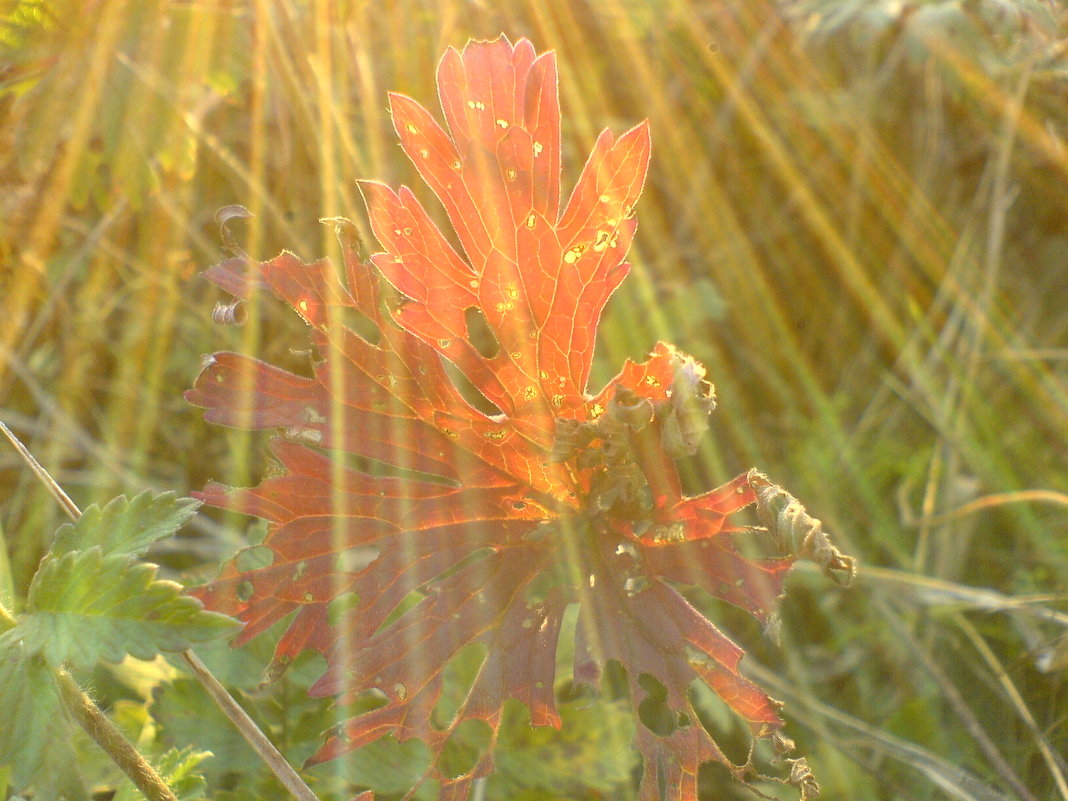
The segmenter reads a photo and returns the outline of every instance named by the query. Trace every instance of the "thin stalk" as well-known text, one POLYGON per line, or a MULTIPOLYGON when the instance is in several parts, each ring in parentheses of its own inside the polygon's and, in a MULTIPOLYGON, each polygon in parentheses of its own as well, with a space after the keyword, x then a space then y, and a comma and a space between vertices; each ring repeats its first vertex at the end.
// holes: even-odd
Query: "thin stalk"
MULTIPOLYGON (((990 612, 1020 612, 1035 618, 1068 628, 1068 614, 1046 604, 1063 601, 1065 597, 1064 593, 1020 596, 1008 596, 993 590, 975 587, 900 570, 861 565, 858 569, 858 580, 869 585, 876 585, 885 590, 896 593, 895 597, 928 607, 955 609, 972 609, 990 612)), ((801 574, 814 574, 820 569, 812 563, 798 561, 793 568, 794 572, 801 574)))
POLYGON ((194 652, 188 649, 182 652, 183 657, 196 677, 201 683, 216 704, 231 721, 248 743, 257 753, 283 785, 300 801, 318 801, 316 796, 252 719, 218 681, 194 652))
POLYGON ((25 446, 13 433, 6 424, 0 421, 0 430, 27 464, 31 470, 46 487, 58 503, 72 520, 76 520, 81 516, 81 511, 74 502, 41 464, 36 459, 25 446))

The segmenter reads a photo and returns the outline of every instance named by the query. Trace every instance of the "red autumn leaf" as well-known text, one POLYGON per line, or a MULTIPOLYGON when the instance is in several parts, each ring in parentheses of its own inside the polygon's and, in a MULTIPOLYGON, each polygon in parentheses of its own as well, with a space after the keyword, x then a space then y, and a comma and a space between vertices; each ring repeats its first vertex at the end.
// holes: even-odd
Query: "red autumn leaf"
MULTIPOLYGON (((266 519, 272 564, 242 572, 235 561, 197 595, 209 606, 246 622, 239 645, 292 614, 275 652, 274 673, 306 648, 322 652, 329 667, 312 692, 348 701, 373 690, 386 700, 330 734, 312 762, 335 758, 384 736, 421 738, 437 755, 461 721, 484 720, 495 739, 505 700, 526 703, 534 725, 560 726, 554 694, 557 649, 565 608, 579 604, 573 680, 597 685, 607 660, 624 667, 635 711, 648 694, 648 675, 659 681, 675 723, 659 734, 639 722, 634 744, 644 759, 641 799, 696 799, 698 770, 703 761, 722 761, 742 780, 756 775, 751 765, 733 766, 698 720, 687 691, 695 681, 706 684, 760 736, 775 736, 782 725, 773 700, 738 672, 742 651, 687 601, 678 588, 697 587, 767 622, 796 552, 819 559, 832 570, 851 567, 792 498, 753 471, 696 498, 682 495, 673 459, 694 452, 715 401, 700 365, 661 342, 643 364, 629 363, 599 394, 586 394, 596 333, 603 306, 630 269, 623 259, 636 227, 633 211, 649 164, 649 132, 644 122, 619 137, 602 132, 567 203, 560 208, 560 127, 555 56, 502 38, 445 53, 437 80, 448 131, 408 96, 391 94, 392 116, 404 150, 444 207, 463 252, 454 250, 409 189, 362 182, 374 234, 383 248, 365 264, 347 239, 343 276, 326 260, 306 264, 289 252, 257 265, 236 258, 211 268, 206 275, 238 298, 268 288, 305 318, 320 360, 307 378, 235 353, 216 353, 187 396, 212 422, 252 429, 284 429, 271 447, 283 470, 254 488, 233 490, 212 483, 199 495, 206 502, 266 519), (485 646, 485 659, 457 713, 440 728, 432 724, 448 660, 473 642, 485 646), (761 517, 776 538, 795 538, 777 559, 753 560, 738 552, 735 536, 758 536, 731 516, 759 499, 761 517), (379 330, 372 342, 348 325, 360 314, 379 330), (332 601, 353 598, 346 611, 331 613, 332 601)), ((456 777, 435 763, 426 776, 440 782, 442 798, 465 798, 472 780, 492 771, 492 746, 471 769, 456 777)), ((801 760, 795 760, 791 778, 806 796, 815 787, 801 760)))

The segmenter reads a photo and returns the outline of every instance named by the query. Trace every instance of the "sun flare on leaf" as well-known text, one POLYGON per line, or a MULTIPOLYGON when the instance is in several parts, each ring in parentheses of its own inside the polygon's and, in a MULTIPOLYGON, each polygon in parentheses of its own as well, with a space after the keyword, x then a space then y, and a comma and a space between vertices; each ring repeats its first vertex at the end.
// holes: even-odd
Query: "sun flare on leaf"
MULTIPOLYGON (((775 701, 738 671, 743 652, 681 594, 680 587, 697 587, 769 623, 786 574, 798 555, 815 559, 832 572, 853 569, 796 501, 753 470, 696 498, 683 494, 674 460, 695 453, 716 400, 701 365, 661 342, 643 363, 630 362, 597 393, 587 388, 600 313, 630 269, 625 259, 650 156, 649 127, 642 123, 618 137, 602 131, 566 203, 561 200, 561 138, 555 55, 503 38, 445 52, 437 74, 446 130, 415 100, 393 93, 389 104, 402 147, 444 208, 461 249, 444 236, 411 190, 366 180, 360 183, 380 250, 365 263, 342 221, 343 275, 327 259, 308 263, 287 252, 260 264, 237 257, 209 269, 207 277, 240 299, 269 289, 308 323, 317 356, 307 377, 234 353, 215 353, 187 396, 212 422, 254 429, 284 429, 271 448, 283 470, 251 490, 206 486, 203 501, 266 519, 271 564, 242 570, 237 559, 197 597, 246 623, 239 645, 292 614, 275 652, 274 675, 306 648, 323 653, 328 669, 311 691, 349 702, 372 692, 381 704, 346 721, 330 734, 311 762, 334 759, 384 736, 422 739, 436 755, 464 722, 480 721, 490 729, 489 747, 459 774, 438 759, 422 778, 439 782, 442 797, 466 798, 473 780, 490 773, 504 702, 514 698, 527 706, 534 726, 561 726, 556 699, 558 651, 566 609, 577 604, 572 681, 597 686, 610 660, 623 667, 634 712, 658 685, 671 720, 664 726, 637 725, 633 745, 643 758, 641 799, 696 799, 699 766, 717 760, 745 782, 760 777, 751 761, 734 765, 700 722, 688 691, 696 681, 707 685, 760 737, 788 751, 775 701), (448 721, 439 714, 446 667, 462 650, 476 644, 484 655, 470 686, 448 721), (736 537, 761 538, 782 546, 762 559, 742 554, 736 537), (756 502, 762 527, 735 521, 734 514, 756 502), (374 337, 349 324, 355 315, 373 325, 374 337)), ((818 792, 803 760, 791 758, 788 778, 805 798, 818 792)))

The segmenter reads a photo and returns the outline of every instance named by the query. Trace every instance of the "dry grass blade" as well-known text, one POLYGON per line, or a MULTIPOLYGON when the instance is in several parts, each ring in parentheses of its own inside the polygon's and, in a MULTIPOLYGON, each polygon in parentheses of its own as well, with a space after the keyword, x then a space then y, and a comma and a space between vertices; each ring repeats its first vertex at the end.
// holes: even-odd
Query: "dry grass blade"
POLYGON ((1031 712, 1016 686, 993 651, 972 624, 960 613, 953 617, 956 623, 964 633, 983 659, 1029 732, 1044 760, 1062 799, 1068 800, 1068 769, 1062 756, 1058 755, 1037 724, 1031 712))
MULTIPOLYGON (((885 568, 864 566, 857 569, 862 582, 882 586, 894 593, 896 598, 904 598, 927 606, 982 610, 988 612, 1024 612, 1037 618, 1068 627, 1068 614, 1047 605, 1049 601, 1068 600, 1068 595, 1017 596, 1013 597, 989 589, 973 587, 920 574, 885 568)), ((795 569, 801 571, 813 569, 800 563, 795 569)))
POLYGON ((961 692, 934 658, 913 635, 899 618, 898 612, 885 602, 879 602, 877 607, 896 634, 936 683, 947 702, 1003 781, 1024 801, 1038 801, 1037 797, 1027 788, 982 725, 961 692))
POLYGON ((918 525, 923 524, 935 526, 963 518, 974 513, 1009 504, 1018 503, 1045 503, 1059 506, 1068 507, 1068 494, 1054 490, 1037 489, 985 495, 949 511, 916 521, 918 525))
POLYGON ((5 423, 0 422, 0 430, 16 450, 31 470, 45 486, 58 503, 72 520, 76 520, 81 516, 81 511, 58 483, 14 434, 5 423))
POLYGON ((881 730, 857 718, 821 702, 806 693, 802 693, 774 671, 751 661, 746 666, 746 673, 769 688, 792 709, 804 711, 839 729, 839 748, 855 757, 857 745, 871 749, 881 755, 904 763, 925 775, 931 782, 958 801, 1013 801, 1011 797, 992 787, 967 770, 946 760, 926 749, 881 730))

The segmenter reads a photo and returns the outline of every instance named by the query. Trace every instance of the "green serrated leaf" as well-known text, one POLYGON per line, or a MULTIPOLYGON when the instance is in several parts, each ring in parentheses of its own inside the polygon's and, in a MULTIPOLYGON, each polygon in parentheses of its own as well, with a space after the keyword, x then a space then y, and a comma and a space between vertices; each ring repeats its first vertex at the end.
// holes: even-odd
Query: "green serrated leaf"
POLYGON ((59 556, 75 550, 86 550, 95 546, 100 547, 104 555, 119 554, 131 556, 142 556, 154 542, 172 536, 195 514, 201 503, 193 499, 181 498, 172 492, 156 494, 147 490, 130 500, 123 496, 115 498, 102 508, 96 505, 89 506, 75 523, 65 524, 57 530, 51 551, 53 555, 59 556))
MULTIPOLYGON (((197 769, 201 763, 212 756, 211 752, 198 750, 191 748, 176 749, 172 748, 156 760, 156 769, 180 801, 197 801, 205 797, 206 784, 204 779, 197 769)), ((136 789, 130 781, 126 779, 113 797, 112 801, 142 801, 144 795, 136 789)))
POLYGON ((17 791, 35 789, 37 798, 62 799, 81 801, 88 797, 75 767, 76 759, 71 743, 72 727, 65 714, 50 671, 41 660, 31 656, 15 642, 0 646, 0 708, 3 712, 4 722, 0 727, 0 764, 10 767, 10 785, 17 791))
POLYGON ((100 547, 47 557, 33 579, 28 596, 28 612, 15 627, 0 637, 0 643, 21 641, 29 654, 41 654, 48 664, 56 666, 68 661, 76 667, 89 667, 101 660, 118 663, 127 653, 142 659, 153 659, 160 650, 182 650, 196 643, 234 633, 241 625, 229 617, 204 610, 198 600, 181 595, 181 585, 156 579, 156 566, 132 561, 126 554, 103 555, 100 547))

